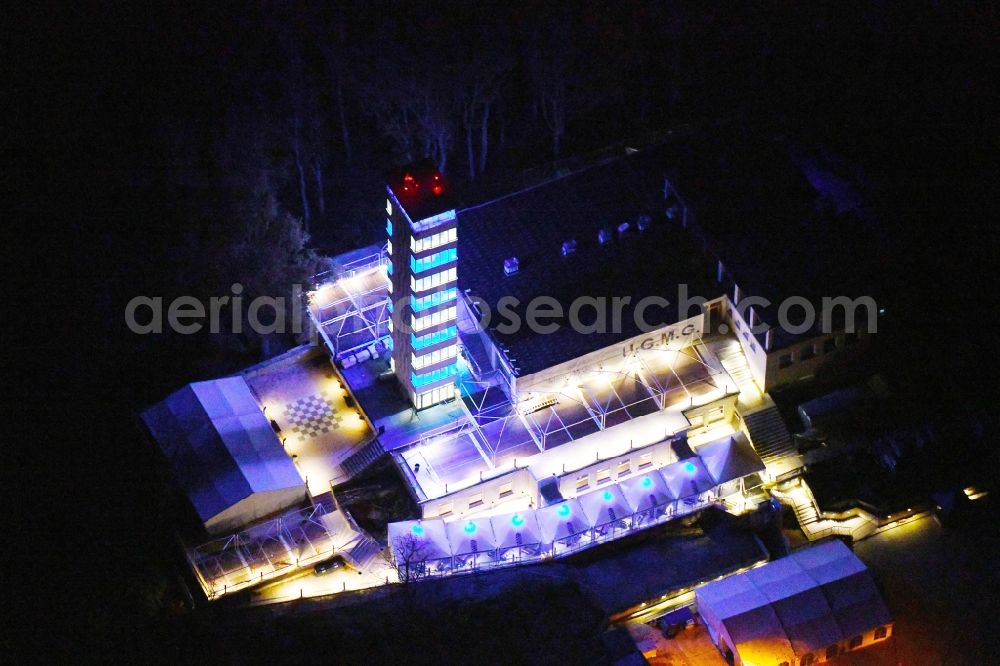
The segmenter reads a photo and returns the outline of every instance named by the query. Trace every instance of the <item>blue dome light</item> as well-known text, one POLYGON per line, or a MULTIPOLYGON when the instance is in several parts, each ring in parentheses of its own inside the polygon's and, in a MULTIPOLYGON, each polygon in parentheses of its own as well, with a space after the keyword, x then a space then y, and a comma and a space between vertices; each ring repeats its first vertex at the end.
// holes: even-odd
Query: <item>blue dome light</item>
POLYGON ((609 502, 613 499, 613 495, 611 491, 607 490, 605 491, 604 491, 602 495, 603 499, 607 502, 609 502))
POLYGON ((567 517, 571 514, 571 510, 568 504, 562 504, 557 510, 558 515, 562 517, 567 517))
POLYGON ((414 535, 419 536, 424 533, 424 527, 419 524, 415 524, 411 527, 411 531, 414 535))
POLYGON ((514 514, 511 519, 512 526, 519 527, 524 524, 525 520, 520 514, 514 514))
POLYGON ((646 488, 650 488, 653 484, 653 481, 651 477, 647 476, 642 478, 641 485, 646 488))
POLYGON ((466 533, 471 534, 475 532, 477 528, 476 524, 470 520, 465 524, 463 528, 466 533))
POLYGON ((684 463, 684 470, 687 474, 692 475, 696 474, 697 469, 694 463, 690 462, 684 463))

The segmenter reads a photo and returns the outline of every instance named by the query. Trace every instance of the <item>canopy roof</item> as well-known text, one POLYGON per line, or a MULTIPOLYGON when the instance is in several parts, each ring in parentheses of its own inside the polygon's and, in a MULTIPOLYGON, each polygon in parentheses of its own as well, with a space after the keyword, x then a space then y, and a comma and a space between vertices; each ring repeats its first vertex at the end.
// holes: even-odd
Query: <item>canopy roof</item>
POLYGON ((762 651, 794 653, 795 658, 822 649, 878 626, 891 623, 891 618, 865 566, 841 541, 834 540, 804 549, 764 566, 705 585, 696 591, 697 604, 705 617, 722 624, 745 663, 752 660, 752 655, 762 651))
POLYGON ((660 471, 671 495, 676 499, 683 499, 697 495, 712 489, 716 484, 703 463, 699 457, 695 456, 664 466, 660 471))
POLYGON ((581 505, 576 499, 571 499, 539 509, 534 512, 540 529, 543 542, 550 543, 556 540, 574 536, 589 530, 591 526, 581 505))
POLYGON ((492 526, 488 517, 482 517, 446 523, 446 531, 451 550, 454 555, 462 555, 490 550, 495 547, 495 540, 492 526))
POLYGON ((631 516, 633 512, 618 485, 609 485, 608 487, 590 492, 580 496, 578 499, 590 525, 595 527, 626 518, 631 516))
POLYGON ((501 548, 509 548, 524 545, 528 545, 542 543, 540 532, 534 511, 528 510, 520 512, 492 516, 490 519, 495 537, 496 545, 501 548))
POLYGON ((389 524, 388 529, 389 544, 393 554, 397 561, 405 560, 411 554, 414 560, 432 560, 450 558, 452 554, 445 526, 442 520, 417 520, 389 524))
POLYGON ((670 502, 673 498, 662 476, 654 471, 647 474, 633 476, 619 483, 622 492, 629 504, 636 512, 643 511, 656 506, 661 506, 670 502))
POLYGON ((177 482, 185 492, 200 517, 205 522, 253 494, 304 486, 304 482, 242 377, 229 377, 188 385, 142 413, 141 417, 167 459, 177 482))
POLYGON ((720 485, 728 481, 764 471, 765 467, 763 463, 744 434, 740 432, 728 438, 717 440, 699 447, 696 452, 716 484, 720 485))

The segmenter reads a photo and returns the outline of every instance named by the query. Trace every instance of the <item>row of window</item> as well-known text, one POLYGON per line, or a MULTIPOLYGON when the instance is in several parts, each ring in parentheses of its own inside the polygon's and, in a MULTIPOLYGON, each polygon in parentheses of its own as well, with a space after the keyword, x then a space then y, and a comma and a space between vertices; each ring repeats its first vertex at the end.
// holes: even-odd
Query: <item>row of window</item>
POLYGON ((411 238, 411 251, 416 253, 435 248, 446 244, 455 242, 457 239, 457 228, 453 227, 452 228, 438 233, 422 239, 411 238))
POLYGON ((423 291, 457 280, 457 271, 455 267, 449 269, 435 273, 425 278, 416 279, 411 275, 411 291, 423 291))
POLYGON ((420 317, 411 316, 411 326, 412 330, 418 332, 434 326, 455 320, 457 316, 457 308, 453 306, 442 310, 440 310, 426 316, 420 317))
POLYGON ((458 371, 458 366, 453 364, 438 369, 428 373, 421 374, 411 373, 411 381, 414 387, 418 387, 445 379, 456 375, 458 371))
MULTIPOLYGON (((391 219, 387 219, 386 228, 387 235, 391 237, 393 232, 393 227, 391 219)), ((392 205, 387 202, 387 208, 391 206, 392 205)))
MULTIPOLYGON (((476 509, 485 505, 484 495, 481 491, 472 495, 468 499, 467 506, 469 510, 476 509)), ((445 517, 453 514, 455 501, 448 501, 439 504, 438 517, 445 517)), ((498 492, 498 499, 504 499, 513 495, 513 482, 506 482, 499 487, 498 492)))
MULTIPOLYGON (((796 360, 796 354, 792 352, 787 353, 779 357, 779 368, 786 368, 792 366, 796 361, 803 362, 817 357, 820 353, 815 343, 811 343, 801 347, 798 351, 796 360)), ((847 333, 843 335, 843 342, 838 344, 838 337, 831 337, 824 340, 821 347, 821 353, 825 355, 833 353, 840 347, 851 347, 857 344, 859 339, 857 332, 853 333, 847 333)))
MULTIPOLYGON (((803 666, 809 666, 816 663, 819 653, 807 653, 801 657, 800 663, 803 666)), ((845 651, 853 650, 861 646, 863 642, 863 635, 855 635, 849 640, 848 645, 845 651)), ((842 652, 837 644, 826 647, 825 654, 825 659, 828 660, 832 659, 842 652)), ((874 636, 875 640, 880 640, 886 638, 889 630, 884 626, 880 626, 875 629, 874 636)), ((783 662, 778 666, 787 666, 789 662, 783 662)))
POLYGON ((411 299, 410 303, 412 311, 419 312, 434 307, 445 302, 453 300, 457 298, 457 288, 453 287, 421 298, 417 298, 411 295, 411 299))
POLYGON ((450 384, 417 394, 416 407, 420 409, 431 406, 455 396, 454 395, 454 389, 450 384))
POLYGON ((457 326, 451 326, 445 329, 419 337, 411 333, 411 347, 414 349, 422 349, 455 337, 457 336, 457 326))
POLYGON ((449 248, 449 249, 437 252, 421 259, 417 259, 412 256, 410 258, 410 264, 411 270, 415 273, 422 272, 457 260, 457 248, 449 248))
POLYGON ((458 345, 452 345, 435 350, 431 353, 419 356, 412 353, 412 367, 418 370, 448 359, 454 359, 457 355, 458 345))
MULTIPOLYGON (((598 469, 595 476, 595 485, 600 486, 612 481, 611 470, 610 466, 598 469)), ((620 479, 631 473, 631 463, 632 459, 628 458, 617 463, 616 474, 616 479, 620 479)), ((651 451, 638 456, 638 461, 637 470, 642 470, 651 467, 653 463, 651 451)), ((590 474, 588 473, 577 478, 576 483, 576 489, 578 493, 586 490, 591 487, 590 480, 590 474)))

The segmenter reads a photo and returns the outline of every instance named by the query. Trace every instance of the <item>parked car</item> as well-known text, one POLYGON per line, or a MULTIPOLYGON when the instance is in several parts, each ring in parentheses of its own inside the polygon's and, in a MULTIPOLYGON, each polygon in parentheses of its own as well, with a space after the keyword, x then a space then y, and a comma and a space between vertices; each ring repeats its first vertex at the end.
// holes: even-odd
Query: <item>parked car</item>
POLYGON ((338 555, 319 563, 314 566, 314 570, 316 574, 323 574, 335 570, 345 568, 349 566, 342 556, 338 555))

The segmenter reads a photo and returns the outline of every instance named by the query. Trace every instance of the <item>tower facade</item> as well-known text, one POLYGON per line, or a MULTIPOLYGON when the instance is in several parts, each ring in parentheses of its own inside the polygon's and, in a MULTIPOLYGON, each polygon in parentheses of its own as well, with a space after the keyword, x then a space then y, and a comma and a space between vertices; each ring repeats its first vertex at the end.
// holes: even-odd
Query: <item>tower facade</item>
POLYGON ((390 324, 393 347, 392 355, 393 371, 415 408, 422 409, 454 397, 458 354, 457 305, 457 219, 453 195, 443 177, 432 162, 425 161, 408 166, 388 182, 386 207, 392 318, 390 324))

